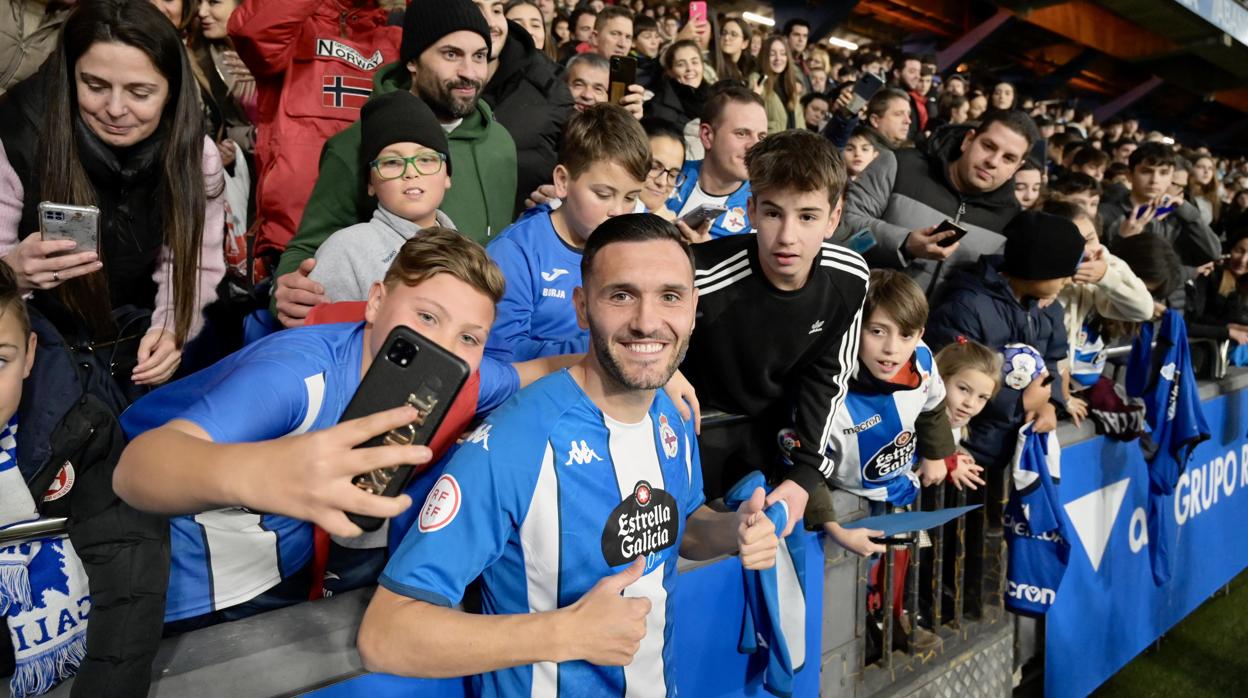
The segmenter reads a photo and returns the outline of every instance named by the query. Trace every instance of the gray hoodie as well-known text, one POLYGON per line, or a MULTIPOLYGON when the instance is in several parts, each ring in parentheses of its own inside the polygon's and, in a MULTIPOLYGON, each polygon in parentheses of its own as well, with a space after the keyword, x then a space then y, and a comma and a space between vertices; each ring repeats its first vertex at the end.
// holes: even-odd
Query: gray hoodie
MULTIPOLYGON (((323 285, 326 296, 333 302, 367 300, 370 286, 384 277, 401 246, 418 233, 421 227, 378 205, 371 220, 335 232, 319 247, 315 255, 316 265, 310 275, 311 279, 323 285)), ((455 230, 454 222, 439 209, 436 213, 437 225, 455 230)))

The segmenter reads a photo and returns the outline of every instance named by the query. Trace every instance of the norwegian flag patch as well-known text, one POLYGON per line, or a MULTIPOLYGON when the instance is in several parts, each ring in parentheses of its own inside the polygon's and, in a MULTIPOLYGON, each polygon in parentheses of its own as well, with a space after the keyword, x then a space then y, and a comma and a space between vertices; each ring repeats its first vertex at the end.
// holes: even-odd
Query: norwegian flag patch
POLYGON ((323 77, 323 107, 359 110, 372 94, 372 82, 370 78, 365 78, 341 75, 328 75, 323 77))

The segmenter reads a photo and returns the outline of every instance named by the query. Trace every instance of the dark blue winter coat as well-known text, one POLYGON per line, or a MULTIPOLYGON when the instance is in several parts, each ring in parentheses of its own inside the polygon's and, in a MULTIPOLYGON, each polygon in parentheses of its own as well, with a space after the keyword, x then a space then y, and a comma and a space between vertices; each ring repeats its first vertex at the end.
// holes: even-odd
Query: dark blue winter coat
MULTIPOLYGON (((1052 380, 1052 398, 1059 404, 1064 404, 1058 363, 1067 356, 1068 346, 1061 305, 1056 301, 1042 309, 1033 298, 1020 303, 1007 281, 998 271, 1002 256, 983 257, 971 270, 956 272, 948 281, 941 299, 933 305, 923 340, 935 350, 954 342, 960 336, 978 342, 997 352, 1010 343, 1026 343, 1041 353, 1052 380)), ((1017 440, 1017 430, 1025 421, 1021 392, 1003 385, 997 395, 970 424, 969 435, 962 444, 981 466, 1004 467, 1010 463, 1017 440)))

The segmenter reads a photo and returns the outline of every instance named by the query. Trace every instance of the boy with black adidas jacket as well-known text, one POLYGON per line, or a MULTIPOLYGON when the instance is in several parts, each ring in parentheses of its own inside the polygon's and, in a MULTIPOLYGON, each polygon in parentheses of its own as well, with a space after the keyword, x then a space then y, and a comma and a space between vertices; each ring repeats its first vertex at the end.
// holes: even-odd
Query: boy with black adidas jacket
POLYGON ((768 497, 768 504, 783 498, 789 505, 789 522, 801 521, 808 495, 832 474, 833 464, 823 455, 833 414, 840 408, 855 365, 868 270, 864 260, 848 249, 825 242, 839 222, 847 174, 841 156, 827 140, 812 132, 786 131, 769 137, 751 148, 746 156, 752 194, 747 208, 757 234, 726 237, 693 246, 699 295, 697 320, 682 371, 697 390, 702 407, 752 417, 748 428, 707 429, 700 440, 707 499, 719 497, 743 475, 753 470, 773 471, 779 484, 768 497), (793 467, 779 472, 777 439, 783 429, 792 446, 793 467))

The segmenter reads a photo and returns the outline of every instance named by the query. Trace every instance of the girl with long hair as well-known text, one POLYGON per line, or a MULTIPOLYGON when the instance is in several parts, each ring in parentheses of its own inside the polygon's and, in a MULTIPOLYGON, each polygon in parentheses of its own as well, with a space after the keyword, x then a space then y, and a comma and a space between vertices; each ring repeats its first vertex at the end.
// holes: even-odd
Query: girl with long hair
POLYGON ((231 167, 236 155, 235 145, 246 155, 254 152, 254 122, 258 115, 255 79, 235 51, 227 32, 227 24, 230 16, 239 4, 240 0, 200 0, 197 18, 192 24, 188 46, 191 56, 191 69, 199 85, 206 115, 209 134, 218 144, 225 167, 231 167))
POLYGON ((1222 200, 1222 191, 1217 179, 1215 166, 1212 156, 1201 154, 1195 157, 1189 170, 1189 181, 1188 188, 1191 194, 1192 203, 1197 207, 1200 212, 1202 220, 1208 225, 1212 225, 1214 221, 1218 219, 1221 212, 1222 200))
POLYGON ((799 105, 803 90, 794 61, 790 57, 786 38, 780 35, 773 35, 765 41, 759 58, 760 72, 752 84, 756 92, 763 97, 767 113, 769 134, 788 129, 805 129, 803 112, 799 105))
POLYGON ((758 70, 756 61, 749 51, 750 28, 742 19, 735 17, 727 17, 720 21, 719 38, 713 66, 719 79, 730 79, 745 82, 750 74, 758 70))
POLYGON ((12 89, 0 111, 0 205, 0 254, 14 271, 21 289, 34 292, 33 302, 72 343, 109 357, 109 370, 128 398, 138 394, 134 388, 167 382, 179 365, 182 348, 201 326, 201 312, 224 273, 222 167, 216 146, 206 137, 189 61, 176 28, 149 3, 120 0, 85 0, 66 21, 56 49, 38 73, 12 89), (73 242, 41 240, 38 207, 41 201, 99 208, 98 251, 75 250, 73 242))

